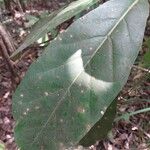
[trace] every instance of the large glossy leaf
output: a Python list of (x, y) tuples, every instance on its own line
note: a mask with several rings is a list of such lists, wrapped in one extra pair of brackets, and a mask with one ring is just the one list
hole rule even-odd
[(77, 0), (79, 1), (72, 2), (69, 6), (64, 9), (59, 10), (54, 12), (55, 13), (50, 14), (50, 16), (42, 18), (34, 25), (32, 29), (30, 34), (28, 35), (26, 39), (20, 47), (13, 53), (11, 57), (13, 57), (15, 56), (21, 51), (45, 35), (46, 33), (51, 31), (59, 25), (66, 21), (74, 16), (79, 13), (98, 2), (98, 0)]
[(149, 8), (146, 0), (111, 0), (100, 6), (72, 24), (67, 31), (59, 35), (47, 48), (41, 57), (36, 62), (32, 64), (28, 72), (13, 97), (13, 113), (16, 121), (15, 136), (18, 145), (24, 150), (28, 149), (33, 150), (49, 149), (56, 150), (76, 144), (90, 131), (94, 125), (104, 114), (109, 105), (111, 104), (127, 80), (131, 67), (135, 60), (141, 47), (147, 17)]
[(108, 108), (102, 118), (97, 122), (96, 123), (90, 130), (83, 138), (83, 139), (80, 140), (79, 144), (84, 146), (86, 147), (90, 146), (97, 141), (103, 140), (109, 137), (107, 135), (110, 130), (111, 130), (113, 122), (114, 122), (114, 119), (116, 115), (117, 99), (115, 99)]

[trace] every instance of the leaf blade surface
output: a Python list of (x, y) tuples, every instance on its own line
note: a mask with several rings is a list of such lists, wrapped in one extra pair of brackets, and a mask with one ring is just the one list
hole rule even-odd
[[(56, 40), (54, 40), (40, 58), (32, 65), (13, 98), (13, 104), (14, 116), (18, 123), (15, 130), (15, 135), (18, 142), (22, 149), (26, 149), (27, 144), (30, 149), (37, 150), (41, 148), (46, 149), (62, 149), (67, 146), (72, 146), (72, 144), (77, 144), (103, 115), (108, 107), (115, 98), (127, 80), (130, 70), (130, 69), (136, 58), (142, 43), (146, 21), (148, 14), (148, 8), (147, 1), (143, 0), (132, 0), (128, 1), (124, 0), (112, 0), (92, 11), (71, 25), (66, 32), (59, 35)], [(22, 133), (26, 133), (25, 137), (19, 138)], [(138, 18), (134, 19), (138, 12)]]

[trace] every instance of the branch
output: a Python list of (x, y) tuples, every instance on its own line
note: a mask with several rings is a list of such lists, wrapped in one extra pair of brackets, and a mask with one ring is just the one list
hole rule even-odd
[(143, 68), (139, 66), (133, 65), (133, 68), (140, 70), (147, 73), (150, 73), (150, 70), (145, 68)]
[(7, 52), (9, 55), (15, 51), (15, 47), (12, 39), (10, 35), (6, 30), (4, 26), (0, 23), (0, 35), (4, 43), (5, 43)]
[(2, 55), (5, 60), (10, 71), (12, 76), (11, 75), (12, 81), (12, 83), (16, 82), (15, 79), (17, 75), (14, 69), (14, 67), (9, 57), (6, 46), (5, 45), (1, 36), (0, 37), (0, 50)]
[(22, 13), (23, 14), (24, 13), (20, 0), (16, 0), (16, 3), (21, 14)]

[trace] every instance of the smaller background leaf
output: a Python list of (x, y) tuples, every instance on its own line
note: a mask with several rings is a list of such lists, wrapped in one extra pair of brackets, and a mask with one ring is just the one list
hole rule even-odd
[(144, 54), (143, 59), (143, 64), (142, 65), (147, 68), (149, 68), (150, 66), (150, 38), (146, 39), (146, 40), (144, 44), (146, 44), (144, 45), (148, 47), (148, 51)]
[(149, 68), (150, 66), (150, 49), (149, 49), (144, 56), (143, 61), (144, 67)]
[(0, 142), (0, 150), (5, 150), (5, 146), (3, 142), (1, 140)]
[(88, 7), (92, 6), (93, 5), (99, 1), (97, 0), (79, 0), (74, 2), (73, 2), (67, 7), (54, 12), (49, 16), (45, 18), (40, 19), (35, 25), (31, 31), (31, 32), (27, 37), (23, 44), (12, 54), (11, 58), (12, 58), (27, 47), (32, 44), (40, 38), (44, 36), (46, 33), (51, 31), (57, 27), (59, 25), (68, 20), (76, 15), (80, 13)]
[(25, 27), (28, 28), (34, 25), (39, 19), (36, 17), (32, 15), (26, 14), (25, 16), (28, 21), (28, 22), (25, 23)]

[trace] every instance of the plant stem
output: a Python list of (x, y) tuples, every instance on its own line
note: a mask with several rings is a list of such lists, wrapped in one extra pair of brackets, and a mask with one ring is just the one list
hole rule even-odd
[(21, 2), (20, 0), (16, 0), (16, 3), (21, 14), (22, 13), (23, 15), (24, 12), (22, 7)]
[(129, 118), (130, 117), (134, 115), (136, 115), (140, 113), (150, 112), (148, 111), (150, 111), (150, 107), (148, 108), (147, 108), (139, 110), (129, 113), (127, 113), (123, 115), (116, 118), (115, 121), (116, 122), (127, 117)]

